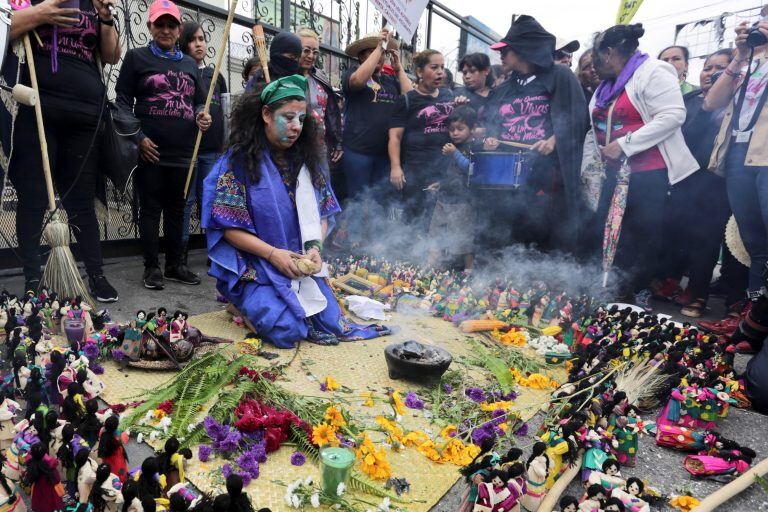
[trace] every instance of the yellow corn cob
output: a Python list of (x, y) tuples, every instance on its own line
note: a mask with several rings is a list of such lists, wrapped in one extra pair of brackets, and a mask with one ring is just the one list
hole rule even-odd
[(541, 331), (542, 335), (549, 336), (555, 336), (561, 333), (563, 329), (559, 326), (550, 326), (545, 328)]
[(481, 319), (479, 320), (467, 320), (461, 323), (459, 327), (462, 332), (467, 333), (489, 331), (496, 329), (500, 329), (508, 325), (499, 320), (487, 319)]

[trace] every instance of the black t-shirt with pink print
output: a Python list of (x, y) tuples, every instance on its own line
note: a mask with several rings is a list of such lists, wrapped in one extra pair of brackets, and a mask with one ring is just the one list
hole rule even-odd
[(450, 141), (447, 120), (454, 108), (453, 102), (454, 98), (453, 93), (447, 89), (440, 89), (436, 97), (421, 94), (415, 90), (411, 90), (396, 101), (390, 124), (390, 128), (406, 128), (401, 143), (401, 164), (412, 169), (418, 169), (422, 168), (435, 169), (447, 162), (442, 155), (442, 147)]
[[(101, 27), (92, 0), (80, 0), (79, 24), (73, 27), (54, 27), (50, 25), (39, 26), (36, 30), (43, 44), (40, 46), (35, 37), (31, 38), (34, 54), (36, 69), (43, 108), (58, 108), (70, 111), (75, 110), (94, 115), (98, 114), (103, 100), (104, 86), (96, 64), (96, 54), (100, 41), (100, 33)], [(30, 84), (27, 69), (24, 65), (22, 83)]]
[(160, 165), (183, 166), (189, 165), (197, 133), (195, 118), (196, 107), (202, 107), (205, 102), (206, 94), (196, 62), (185, 54), (182, 59), (177, 61), (156, 56), (148, 46), (127, 51), (116, 86), (117, 102), (120, 108), (131, 110), (140, 121), (143, 135), (150, 138), (158, 147), (160, 155)]

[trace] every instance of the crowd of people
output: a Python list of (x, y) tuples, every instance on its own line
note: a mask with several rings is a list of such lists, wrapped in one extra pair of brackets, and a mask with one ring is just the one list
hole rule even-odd
[[(249, 181), (232, 179), (226, 168), (274, 165), (294, 209), (283, 211), (283, 195), (271, 192), (275, 207), (303, 228), (279, 234), (289, 243), (256, 247), (225, 234), (221, 240), (236, 248), (232, 262), (213, 262), (213, 275), (219, 266), (235, 274), (229, 288), (239, 288), (243, 272), (261, 288), (269, 279), (247, 263), (242, 251), (254, 256), (265, 272), (295, 279), (298, 253), (306, 253), (320, 269), (324, 244), (361, 249), (375, 235), (366, 216), (344, 217), (341, 205), (378, 201), (414, 239), (428, 242), (428, 263), (472, 269), (477, 256), (517, 243), (568, 254), (594, 265), (609, 245), (616, 299), (650, 309), (651, 296), (677, 302), (685, 316), (702, 317), (713, 292), (728, 295), (729, 318), (701, 325), (719, 334), (732, 333), (763, 289), (763, 272), (768, 256), (768, 219), (761, 169), (768, 161), (759, 139), (768, 126), (765, 104), (768, 21), (738, 25), (735, 48), (716, 51), (707, 58), (698, 81), (688, 76), (689, 50), (677, 45), (665, 49), (655, 59), (642, 51), (642, 25), (617, 25), (599, 33), (571, 70), (579, 42), (559, 40), (531, 16), (518, 16), (503, 39), (490, 47), (500, 55), (500, 67), (482, 53), (464, 54), (457, 66), (464, 87), (454, 87), (441, 52), (429, 49), (416, 53), (407, 67), (400, 59), (399, 43), (386, 28), (351, 43), (345, 50), (351, 61), (336, 89), (320, 67), (320, 37), (310, 29), (277, 33), (271, 40), (267, 70), (255, 58), (245, 63), (245, 92), (234, 107), (231, 133), (226, 133), (222, 96), (229, 90), (223, 76), (217, 76), (210, 112), (202, 108), (213, 77), (204, 31), (197, 23), (183, 23), (178, 7), (170, 0), (156, 0), (148, 11), (149, 45), (125, 53), (116, 86), (118, 108), (135, 116), (142, 126), (135, 138), (140, 158), (134, 174), (146, 289), (163, 289), (165, 279), (195, 286), (201, 278), (187, 266), (190, 215), (196, 202), (204, 224), (261, 227), (252, 197), (264, 188), (253, 179), (266, 175), (251, 168)], [(41, 41), (33, 46), (53, 174), (78, 242), (94, 296), (105, 303), (119, 297), (102, 272), (98, 223), (93, 204), (100, 184), (98, 117), (105, 90), (98, 66), (119, 61), (121, 51), (108, 0), (82, 0), (79, 9), (66, 8), (58, 0), (46, 0), (13, 20), (12, 39), (35, 29)], [(26, 170), (42, 166), (32, 107), (20, 106), (15, 122), (15, 147), (8, 174), (18, 193), (17, 230), (27, 289), (37, 289), (40, 278), (40, 229), (46, 204), (43, 183)], [(749, 258), (748, 271), (723, 244), (726, 223), (733, 214)], [(302, 211), (304, 166), (320, 209), (308, 221)], [(197, 130), (205, 131), (189, 195), (185, 198), (185, 184)], [(161, 215), (165, 240), (164, 270), (159, 260)], [(304, 226), (320, 227), (313, 239), (305, 239)], [(710, 283), (717, 262), (722, 262), (720, 280)], [(220, 240), (209, 229), (209, 250)], [(607, 231), (619, 229), (619, 238), (607, 239)], [(29, 83), (28, 72), (22, 71), (21, 83)], [(264, 97), (279, 98), (276, 106)]]

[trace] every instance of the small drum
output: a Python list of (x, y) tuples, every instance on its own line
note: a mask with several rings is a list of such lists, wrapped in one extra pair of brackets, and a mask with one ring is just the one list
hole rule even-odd
[(489, 151), (473, 153), (470, 165), (467, 184), (470, 188), (481, 189), (516, 189), (525, 184), (531, 171), (532, 160), (526, 151), (508, 152)]

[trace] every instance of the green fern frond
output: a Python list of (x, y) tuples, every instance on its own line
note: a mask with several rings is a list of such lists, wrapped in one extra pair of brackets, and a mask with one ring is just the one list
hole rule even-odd
[(363, 474), (357, 471), (352, 471), (349, 482), (349, 489), (366, 494), (382, 498), (386, 497), (390, 498), (390, 500), (402, 503), (410, 503), (412, 500), (405, 499), (393, 492), (389, 491)]

